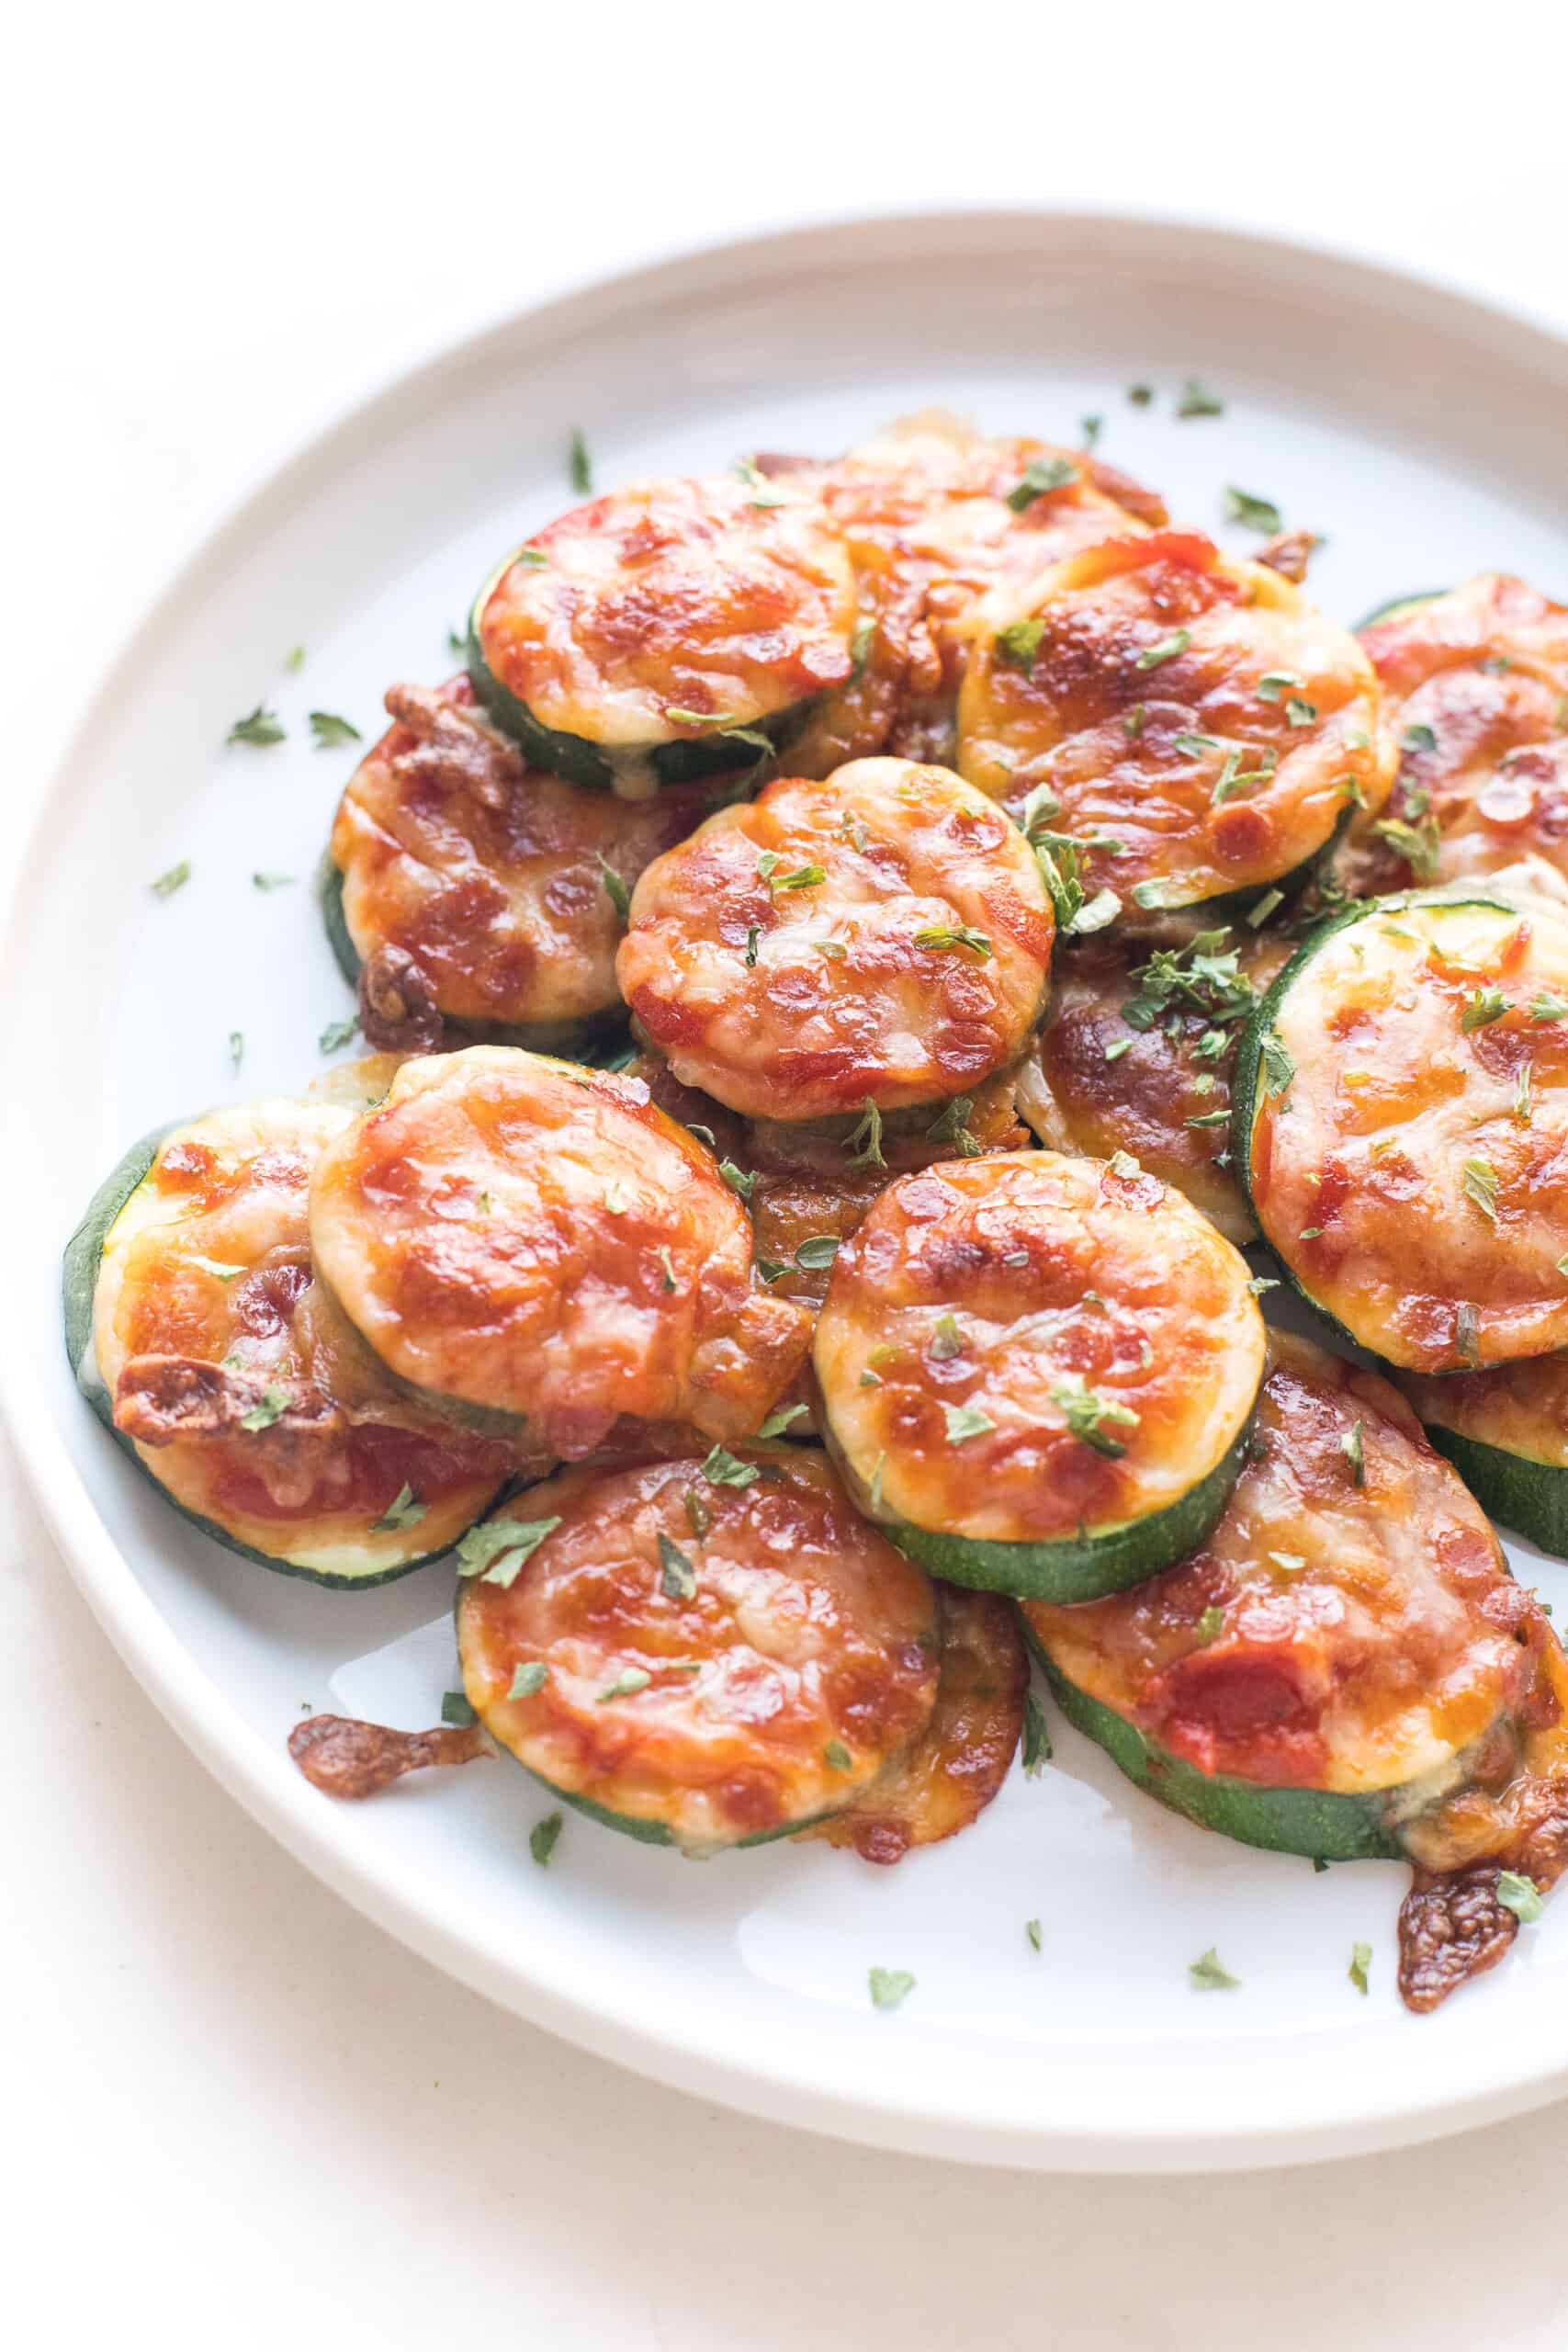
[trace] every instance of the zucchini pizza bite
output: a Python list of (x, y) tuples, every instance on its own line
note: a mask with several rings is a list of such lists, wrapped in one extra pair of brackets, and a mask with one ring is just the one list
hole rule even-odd
[(554, 1457), (575, 1458), (600, 1442), (620, 1417), (691, 1422), (712, 1437), (751, 1434), (802, 1364), (810, 1331), (806, 1312), (753, 1286), (750, 1223), (705, 1146), (656, 1107), (639, 1080), (486, 1045), (403, 1063), (386, 1098), (328, 1142), (310, 1185), (310, 1240), (319, 1276), (388, 1369), (415, 1393), (488, 1429), (526, 1432)]
[(1258, 995), (1290, 956), (1294, 943), (1243, 926), (1203, 933), (1182, 947), (1141, 950), (1121, 940), (1095, 941), (1060, 962), (1046, 1020), (1017, 1076), (1018, 1109), (1049, 1149), (1103, 1159), (1124, 1148), (1164, 1182), (1179, 1189), (1235, 1243), (1255, 1239), (1257, 1230), (1231, 1169), (1230, 1080), (1238, 1037)]
[(1452, 591), (1403, 599), (1373, 616), (1359, 634), (1382, 684), (1387, 729), (1400, 758), (1393, 791), (1382, 820), (1359, 820), (1346, 870), (1358, 888), (1384, 890), (1494, 873), (1527, 854), (1540, 854), (1568, 876), (1568, 610), (1511, 575), (1484, 572)]
[(835, 1261), (813, 1348), (829, 1439), (863, 1508), (932, 1572), (966, 1585), (1059, 1600), (1088, 1599), (1147, 1577), (1200, 1542), (1220, 1512), (1243, 1459), (1264, 1364), (1265, 1335), (1246, 1261), (1188, 1202), (1121, 1154), (1108, 1165), (1037, 1151), (952, 1162), (896, 1180)]
[(886, 588), (886, 620), (874, 602), (869, 608), (882, 642), (872, 640), (886, 674), (901, 657), (904, 671), (886, 744), (899, 754), (927, 760), (952, 760), (955, 700), (968, 652), (966, 624), (980, 598), (1002, 586), (1021, 589), (1043, 569), (1078, 547), (1167, 520), (1160, 498), (1092, 457), (1025, 436), (985, 437), (944, 412), (928, 411), (900, 421), (807, 477), (865, 578), (875, 579), (883, 566), (893, 582), (914, 587), (919, 604), (912, 617)]
[(1059, 826), (1086, 862), (1093, 888), (1113, 889), (1126, 912), (1170, 911), (1292, 882), (1327, 845), (1353, 804), (1380, 807), (1389, 787), (1375, 674), (1355, 638), (1318, 614), (1299, 588), (1268, 566), (1228, 558), (1199, 533), (1166, 531), (1109, 539), (1057, 562), (1017, 595), (993, 597), (975, 618), (976, 640), (958, 708), (959, 771), (992, 797)]
[(614, 968), (630, 889), (649, 860), (680, 839), (715, 805), (715, 786), (673, 786), (651, 802), (632, 805), (528, 766), (520, 751), (486, 721), (465, 676), (434, 690), (394, 685), (385, 699), (394, 723), (359, 764), (338, 806), (321, 882), (328, 933), (345, 977), (357, 986), (364, 1035), (378, 1046), (430, 1050), (468, 1034), (543, 1046), (579, 1042), (622, 1013)]
[(666, 1056), (676, 1077), (747, 1116), (795, 1120), (932, 1103), (964, 1093), (1017, 1057), (1043, 1009), (1054, 932), (1052, 907), (1034, 852), (1007, 817), (949, 771), (886, 758), (852, 763), (824, 781), (778, 778), (752, 802), (722, 809), (647, 869), (633, 896), (629, 927), (616, 959), (619, 986), (642, 1032)]
[(229, 1548), (271, 1567), (339, 1586), (378, 1584), (446, 1550), (486, 1510), (515, 1464), (513, 1450), (459, 1427), (393, 1388), (314, 1282), (308, 1237), (308, 1183), (323, 1149), (351, 1124), (352, 1112), (325, 1102), (276, 1101), (213, 1112), (136, 1145), (101, 1189), (65, 1252), (63, 1296), (68, 1356), (93, 1408), (184, 1514)]
[(1568, 1354), (1550, 1353), (1498, 1365), (1490, 1370), (1437, 1377), (1404, 1375), (1399, 1383), (1432, 1442), (1452, 1462), (1472, 1493), (1493, 1517), (1559, 1557), (1568, 1557)]
[(1135, 1590), (1072, 1610), (1026, 1603), (1023, 1613), (1062, 1710), (1146, 1792), (1201, 1826), (1250, 1844), (1330, 1860), (1409, 1856), (1418, 1875), (1401, 1917), (1401, 1988), (1411, 2007), (1428, 2008), (1504, 1950), (1518, 1922), (1495, 1899), (1503, 1868), (1546, 1884), (1558, 1874), (1568, 1841), (1568, 1755), (1562, 1729), (1565, 1664), (1537, 1600), (1511, 1578), (1483, 1514), (1385, 1380), (1278, 1332), (1248, 1460), (1220, 1521), (1199, 1551)]
[(1261, 1232), (1301, 1295), (1352, 1340), (1402, 1370), (1447, 1374), (1568, 1347), (1568, 912), (1540, 897), (1513, 902), (1474, 894), (1416, 893), (1354, 907), (1308, 937), (1260, 1001), (1238, 1051), (1233, 1085), (1235, 1163)]
[(1029, 1679), (1029, 1662), (1016, 1609), (1002, 1597), (939, 1582), (940, 1615), (939, 1677), (934, 1708), (929, 1725), (904, 1756), (852, 1804), (803, 1834), (856, 1852), (863, 1860), (885, 1866), (898, 1862), (910, 1849), (947, 1840), (970, 1825), (998, 1793), (1021, 1742)]
[(813, 497), (791, 486), (734, 477), (645, 481), (595, 498), (548, 526), (508, 559), (480, 591), (471, 613), (468, 671), (482, 703), (531, 759), (576, 783), (644, 798), (660, 786), (768, 759), (803, 721), (816, 696), (851, 679), (859, 612), (853, 568), (842, 540)]
[(931, 1580), (856, 1513), (827, 1458), (814, 1450), (762, 1448), (637, 1464), (610, 1473), (573, 1469), (526, 1493), (471, 1546), (458, 1599), (456, 1628), (464, 1688), (478, 1718), (497, 1741), (568, 1802), (628, 1835), (698, 1855), (779, 1837), (868, 1796), (899, 1764), (930, 1723), (938, 1694), (938, 1607)]

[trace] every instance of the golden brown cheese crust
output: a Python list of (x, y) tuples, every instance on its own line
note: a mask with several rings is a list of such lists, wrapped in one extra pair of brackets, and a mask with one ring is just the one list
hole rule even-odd
[[(605, 1472), (571, 1471), (529, 1492), (515, 1514), (556, 1525), (509, 1585), (468, 1579), (458, 1601), (458, 1643), (467, 1695), (487, 1727), (515, 1756), (555, 1786), (626, 1818), (664, 1825), (682, 1846), (700, 1850), (799, 1825), (866, 1792), (920, 1736), (931, 1717), (938, 1688), (937, 1603), (930, 1580), (856, 1514), (826, 1457), (813, 1450), (750, 1450), (742, 1458), (761, 1474), (743, 1486), (711, 1482), (698, 1456)], [(537, 1690), (512, 1697), (518, 1668), (546, 1668)]]
[(1484, 572), (1447, 594), (1424, 600), (1361, 631), (1361, 640), (1382, 684), (1387, 729), (1400, 753), (1397, 778), (1384, 818), (1410, 832), (1382, 833), (1369, 820), (1359, 822), (1356, 871), (1362, 887), (1391, 889), (1412, 883), (1490, 875), (1533, 852), (1568, 876), (1568, 610), (1512, 576)]
[(616, 960), (620, 987), (637, 1021), (682, 1080), (750, 1116), (809, 1120), (876, 1103), (886, 1111), (962, 1094), (1017, 1057), (1043, 1007), (1055, 926), (1035, 855), (1014, 826), (950, 772), (891, 759), (856, 762), (822, 782), (782, 777), (750, 804), (724, 809), (648, 868), (634, 896), (630, 926)]
[(735, 478), (670, 479), (639, 482), (593, 499), (536, 534), (528, 546), (546, 561), (515, 560), (495, 582), (478, 619), (479, 641), (491, 673), (545, 725), (616, 751), (704, 735), (705, 729), (671, 714), (684, 711), (746, 727), (848, 680), (856, 597), (849, 557), (815, 502), (786, 487), (768, 494), (779, 503), (760, 504), (754, 488)]
[[(1173, 996), (1169, 1008), (1147, 1028), (1128, 1024), (1122, 1009), (1142, 994), (1138, 974), (1147, 967), (1147, 952), (1123, 942), (1081, 947), (1059, 960), (1048, 1015), (1018, 1079), (1019, 1107), (1043, 1144), (1054, 1150), (1103, 1159), (1124, 1148), (1162, 1182), (1179, 1189), (1234, 1242), (1247, 1243), (1257, 1230), (1230, 1166), (1230, 1080), (1240, 1026), (1234, 1019), (1215, 1026), (1213, 995), (1197, 983)], [(1294, 943), (1242, 930), (1226, 935), (1223, 952), (1235, 955), (1240, 978), (1260, 994), (1287, 958)]]
[[(835, 1261), (813, 1354), (838, 1445), (874, 1509), (919, 1526), (998, 1542), (1051, 1542), (1136, 1521), (1173, 1502), (1217, 1465), (1246, 1425), (1263, 1371), (1264, 1332), (1244, 1260), (1184, 1199), (1129, 1163), (1129, 1172), (1042, 1151), (948, 1163), (894, 1182)], [(1093, 1442), (1074, 1430), (1073, 1393), (1085, 1389), (1103, 1407)]]
[[(1212, 1535), (1190, 1558), (1116, 1597), (1068, 1609), (1025, 1603), (1027, 1623), (1068, 1679), (1136, 1724), (1156, 1745), (1200, 1769), (1268, 1785), (1366, 1794), (1434, 1775), (1434, 1796), (1453, 1759), (1495, 1729), (1531, 1718), (1541, 1657), (1551, 1639), (1537, 1601), (1511, 1578), (1486, 1518), (1385, 1381), (1277, 1331), (1253, 1452)], [(1502, 1741), (1503, 1776), (1513, 1769), (1518, 1743), (1511, 1731)]]
[(1428, 1374), (1472, 1369), (1568, 1346), (1568, 1276), (1561, 1268), (1568, 1212), (1568, 1017), (1538, 1017), (1568, 1001), (1568, 915), (1540, 899), (1525, 910), (1498, 904), (1439, 900), (1394, 905), (1342, 928), (1322, 946), (1285, 997), (1273, 1025), (1295, 1071), (1281, 1091), (1259, 1084), (1251, 1148), (1251, 1191), (1261, 1229), (1312, 1297), (1372, 1351), (1404, 1369)]
[(929, 1726), (903, 1758), (851, 1807), (806, 1834), (854, 1850), (866, 1861), (891, 1866), (913, 1848), (948, 1839), (970, 1825), (999, 1792), (1021, 1740), (1030, 1668), (1016, 1611), (1007, 1600), (939, 1582), (942, 1623), (939, 1680), (934, 1712)]
[(666, 786), (654, 800), (633, 804), (527, 767), (521, 754), (483, 723), (466, 676), (432, 690), (397, 685), (385, 698), (395, 723), (367, 755), (345, 788), (333, 825), (329, 854), (343, 877), (343, 912), (352, 942), (367, 967), (391, 951), (415, 965), (431, 1004), (444, 1019), (477, 1032), (522, 1028), (561, 1032), (619, 1008), (614, 962), (623, 928), (604, 869), (629, 891), (649, 861), (679, 840), (716, 804), (713, 789)]
[(408, 1486), (423, 1510), (417, 1548), (438, 1551), (475, 1518), (512, 1466), (512, 1450), (453, 1427), (429, 1407), (397, 1394), (335, 1315), (313, 1278), (308, 1238), (308, 1184), (321, 1150), (348, 1124), (348, 1113), (323, 1105), (278, 1102), (210, 1115), (165, 1139), (145, 1180), (107, 1236), (95, 1299), (93, 1354), (119, 1427), (154, 1476), (186, 1510), (213, 1521), (256, 1551), (330, 1566), (335, 1551), (407, 1555), (408, 1534), (372, 1527)]
[(803, 1360), (809, 1324), (800, 1310), (752, 1288), (750, 1221), (704, 1147), (653, 1105), (640, 1082), (500, 1046), (406, 1062), (385, 1101), (351, 1125), (324, 1153), (311, 1190), (311, 1236), (318, 1266), (349, 1317), (399, 1378), (460, 1404), (527, 1417), (530, 1433), (569, 1458), (598, 1443), (621, 1415), (692, 1422), (713, 1436), (752, 1432)]
[(1227, 559), (1198, 533), (1169, 532), (1105, 540), (1047, 571), (1021, 596), (993, 598), (975, 622), (976, 641), (958, 708), (960, 772), (1011, 808), (1043, 786), (1060, 831), (1083, 842), (1093, 888), (1111, 887), (1129, 908), (1174, 908), (1274, 881), (1325, 847), (1353, 795), (1376, 807), (1387, 797), (1387, 758), (1379, 742), (1378, 682), (1355, 639), (1316, 613), (1301, 591), (1268, 567)]

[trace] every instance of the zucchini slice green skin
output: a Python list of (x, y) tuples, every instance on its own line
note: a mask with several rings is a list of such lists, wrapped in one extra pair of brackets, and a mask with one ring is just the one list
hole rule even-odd
[[(493, 588), (515, 559), (511, 554), (480, 588), (470, 615), (466, 666), (476, 694), (495, 722), (520, 745), (529, 760), (576, 785), (607, 790), (615, 789), (617, 765), (588, 739), (547, 727), (492, 672), (483, 650), (479, 620)], [(760, 780), (769, 755), (722, 732), (656, 742), (640, 755), (658, 785), (675, 785), (752, 767)], [(747, 733), (766, 735), (775, 756), (802, 728), (818, 697), (809, 697), (748, 725)]]
[(1355, 633), (1359, 635), (1380, 622), (1407, 614), (1450, 593), (1448, 587), (1427, 591), (1413, 593), (1393, 597), (1380, 604), (1355, 624)]
[(831, 1813), (817, 1814), (807, 1820), (790, 1821), (733, 1840), (712, 1849), (682, 1848), (669, 1826), (653, 1819), (615, 1812), (581, 1794), (558, 1785), (503, 1749), (504, 1754), (553, 1798), (602, 1826), (613, 1830), (643, 1844), (684, 1852), (691, 1859), (705, 1859), (711, 1853), (739, 1851), (789, 1838), (836, 1816)]
[(887, 1535), (930, 1573), (972, 1589), (1060, 1605), (1102, 1598), (1141, 1582), (1195, 1550), (1216, 1524), (1247, 1457), (1253, 1423), (1250, 1416), (1228, 1451), (1202, 1480), (1166, 1509), (1147, 1518), (1090, 1536), (1053, 1543), (1020, 1544), (977, 1541), (950, 1532), (922, 1529), (899, 1521), (879, 1522)]
[(1224, 1775), (1208, 1775), (1148, 1741), (1137, 1726), (1066, 1679), (1031, 1634), (1030, 1640), (1055, 1700), (1074, 1726), (1104, 1749), (1126, 1776), (1156, 1801), (1204, 1828), (1254, 1847), (1328, 1861), (1403, 1859), (1406, 1851), (1396, 1832), (1387, 1826), (1392, 1792), (1366, 1795), (1318, 1792), (1296, 1787), (1267, 1787)]
[(1431, 1420), (1423, 1421), (1430, 1443), (1445, 1455), (1488, 1514), (1559, 1558), (1568, 1558), (1568, 1470), (1488, 1444)]
[[(92, 1349), (94, 1303), (104, 1243), (113, 1225), (150, 1171), (163, 1143), (183, 1121), (155, 1128), (130, 1148), (93, 1197), (63, 1252), (62, 1280), (62, 1327), (68, 1363), (84, 1399), (116, 1443), (167, 1504), (190, 1524), (230, 1553), (275, 1572), (333, 1589), (360, 1590), (392, 1582), (450, 1555), (449, 1544), (389, 1566), (353, 1573), (338, 1567), (330, 1570), (268, 1553), (240, 1541), (220, 1523), (181, 1504), (158, 1477), (130, 1438), (114, 1426), (112, 1396), (96, 1370)], [(503, 1487), (500, 1487), (475, 1512), (476, 1520), (492, 1508)]]

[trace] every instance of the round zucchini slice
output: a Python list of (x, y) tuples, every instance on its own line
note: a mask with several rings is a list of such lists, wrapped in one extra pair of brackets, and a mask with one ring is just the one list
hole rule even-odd
[(1124, 1148), (1162, 1182), (1179, 1190), (1238, 1246), (1256, 1238), (1256, 1227), (1231, 1170), (1230, 1077), (1238, 1038), (1258, 994), (1290, 956), (1292, 943), (1243, 927), (1202, 933), (1185, 946), (1143, 952), (1120, 940), (1093, 943), (1059, 965), (1047, 1019), (1018, 1074), (1017, 1101), (1022, 1116), (1048, 1149), (1102, 1159)]
[(1393, 795), (1382, 819), (1360, 818), (1349, 849), (1348, 875), (1357, 887), (1382, 890), (1488, 876), (1533, 853), (1568, 877), (1568, 610), (1515, 577), (1485, 572), (1450, 591), (1400, 600), (1362, 626), (1361, 639), (1382, 687), (1386, 728), (1400, 759)]
[(574, 1458), (594, 1446), (622, 1416), (691, 1422), (715, 1438), (751, 1434), (803, 1362), (810, 1326), (804, 1311), (751, 1286), (752, 1237), (746, 1212), (702, 1144), (653, 1105), (642, 1081), (497, 1046), (405, 1061), (384, 1101), (329, 1141), (310, 1185), (310, 1241), (320, 1276), (384, 1364), (412, 1390), (494, 1429), (527, 1423), (530, 1439), (557, 1457)]
[(940, 1671), (934, 1713), (925, 1732), (869, 1792), (805, 1834), (854, 1850), (866, 1861), (891, 1866), (913, 1848), (946, 1840), (970, 1826), (998, 1792), (1019, 1747), (1023, 1726), (1030, 1666), (1016, 1609), (1000, 1596), (941, 1585)]
[(885, 758), (853, 763), (825, 780), (777, 779), (753, 802), (722, 810), (647, 869), (633, 897), (630, 926), (617, 956), (618, 983), (637, 1022), (680, 1078), (748, 1116), (795, 1120), (936, 1102), (967, 1091), (1017, 1057), (1043, 1009), (1054, 932), (1051, 906), (1036, 858), (1020, 831), (978, 793), (946, 770)]
[(1433, 1378), (1405, 1375), (1400, 1384), (1432, 1442), (1451, 1461), (1467, 1486), (1492, 1516), (1555, 1555), (1568, 1558), (1568, 1356), (1553, 1353), (1503, 1364), (1487, 1371)]
[(1445, 1842), (1444, 1822), (1476, 1792), (1497, 1792), (1516, 1775), (1555, 1646), (1537, 1600), (1511, 1579), (1486, 1519), (1385, 1380), (1277, 1331), (1250, 1455), (1222, 1517), (1200, 1551), (1134, 1591), (1073, 1610), (1025, 1603), (1024, 1617), (1065, 1713), (1150, 1795), (1202, 1826), (1246, 1843), (1333, 1860), (1435, 1853)]
[(310, 1171), (329, 1140), (348, 1125), (352, 1113), (326, 1102), (277, 1102), (222, 1110), (142, 1140), (99, 1191), (66, 1250), (63, 1288), (67, 1351), (81, 1389), (101, 1419), (186, 1517), (231, 1550), (273, 1568), (333, 1586), (371, 1586), (402, 1575), (447, 1550), (488, 1508), (513, 1467), (509, 1451), (458, 1430), (392, 1392), (313, 1283), (305, 1214)]
[(858, 616), (854, 571), (843, 544), (815, 501), (786, 484), (764, 487), (735, 478), (646, 481), (594, 499), (549, 526), (506, 560), (479, 592), (470, 620), (469, 673), (481, 701), (532, 760), (576, 783), (644, 798), (660, 786), (756, 766), (786, 741), (818, 695), (851, 678)]
[(825, 1456), (804, 1449), (758, 1448), (722, 1459), (660, 1460), (612, 1472), (573, 1469), (528, 1492), (466, 1562), (456, 1620), (464, 1689), (478, 1716), (499, 1743), (570, 1804), (630, 1836), (699, 1855), (784, 1836), (867, 1794), (896, 1767), (930, 1723), (938, 1690), (938, 1605), (930, 1580), (859, 1517)]
[(1296, 875), (1327, 847), (1354, 800), (1381, 807), (1391, 777), (1379, 730), (1378, 684), (1366, 655), (1349, 634), (1319, 616), (1301, 589), (1267, 566), (1225, 557), (1201, 534), (1168, 531), (1108, 539), (1052, 567), (1018, 596), (993, 598), (982, 614), (958, 711), (960, 771), (992, 797), (1060, 828), (1086, 864), (1089, 889), (1111, 888), (1127, 912), (1167, 912), (1261, 890)]
[(1301, 1295), (1345, 1335), (1396, 1367), (1427, 1374), (1472, 1370), (1568, 1346), (1568, 911), (1541, 898), (1522, 901), (1438, 891), (1368, 902), (1326, 923), (1304, 942), (1259, 1003), (1238, 1051), (1233, 1086), (1233, 1153), (1260, 1230)]
[(326, 929), (345, 976), (358, 986), (365, 1035), (376, 1045), (432, 1048), (455, 1032), (542, 1047), (578, 1042), (623, 1014), (614, 968), (630, 891), (645, 865), (692, 829), (715, 803), (711, 788), (675, 786), (649, 804), (627, 804), (527, 766), (517, 748), (481, 721), (466, 676), (435, 690), (395, 685), (385, 697), (394, 723), (361, 763), (339, 802), (321, 883)]
[(1240, 1466), (1264, 1366), (1265, 1336), (1245, 1260), (1183, 1199), (1123, 1155), (1107, 1166), (1043, 1151), (948, 1163), (896, 1180), (836, 1259), (813, 1350), (829, 1438), (864, 1509), (932, 1572), (965, 1585), (1062, 1601), (1089, 1599), (1148, 1577), (1201, 1542), (1219, 1514)]

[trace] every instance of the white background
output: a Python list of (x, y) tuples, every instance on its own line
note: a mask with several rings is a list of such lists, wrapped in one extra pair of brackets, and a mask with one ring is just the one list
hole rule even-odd
[[(491, 2009), (393, 1945), (304, 1875), (207, 1780), (117, 1665), (0, 1453), (0, 1817), (6, 1857), (0, 2010), (9, 2051), (0, 2154), (1, 2324), (47, 2323), (54, 2340), (259, 2346), (330, 2330), (340, 2346), (448, 2344), (460, 2334), (614, 2352), (1087, 2345), (1141, 2352), (1561, 2344), (1567, 2109), (1405, 2154), (1229, 2181), (1055, 2180), (870, 2154), (742, 2120), (620, 2075)], [(1362, 6), (932, 9), (664, 7), (382, 6), (98, 7), (89, 0), (9, 34), (0, 192), (7, 239), (6, 797), (16, 808), (37, 791), (80, 690), (170, 564), (236, 488), (351, 391), (451, 330), (645, 253), (801, 218), (992, 199), (1154, 207), (1351, 241), (1483, 279), (1568, 319), (1560, 11)]]

